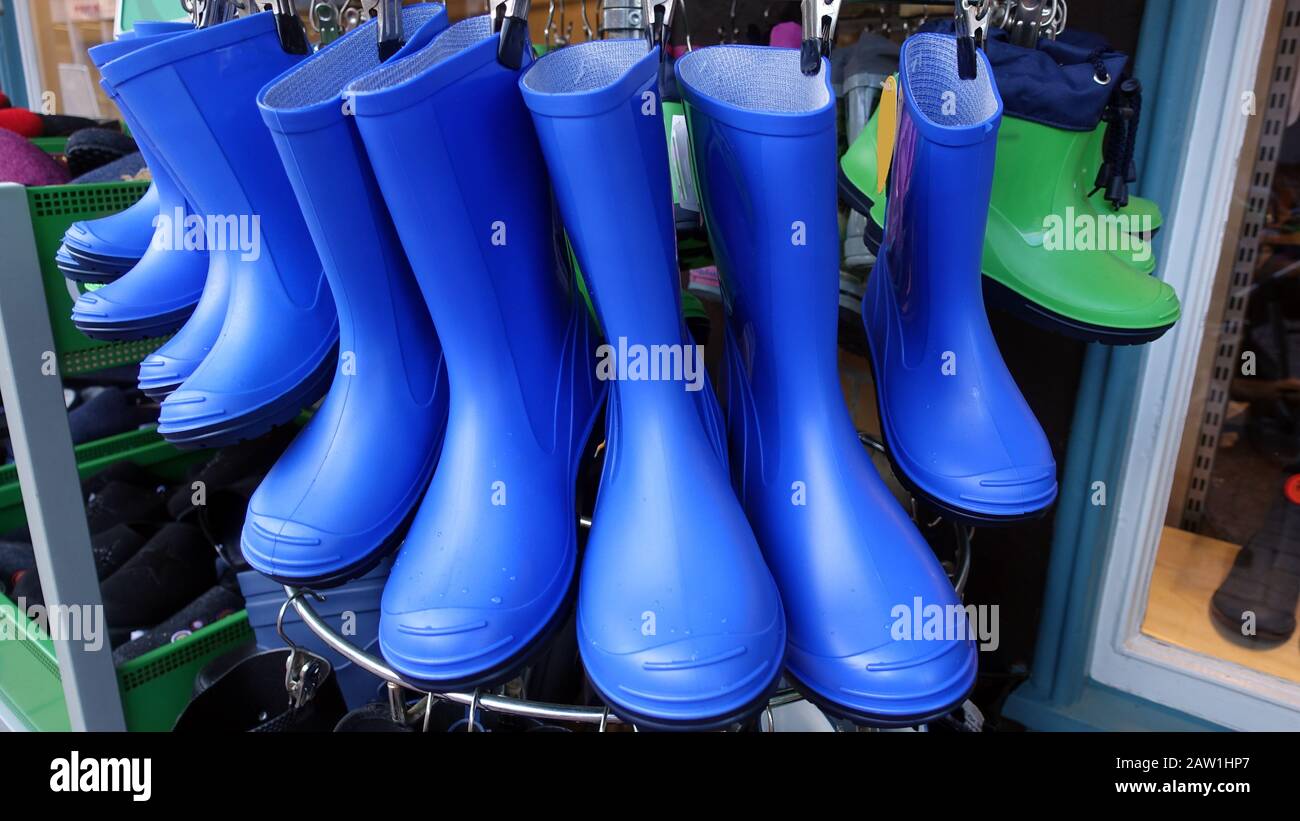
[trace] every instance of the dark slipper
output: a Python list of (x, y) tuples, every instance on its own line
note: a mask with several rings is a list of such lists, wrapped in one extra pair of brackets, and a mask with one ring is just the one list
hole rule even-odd
[(243, 608), (245, 603), (239, 594), (222, 586), (214, 586), (203, 593), (178, 612), (141, 636), (122, 645), (114, 651), (115, 664), (120, 665), (145, 653), (188, 636), (195, 631), (213, 623)]
[(215, 456), (190, 476), (190, 480), (173, 493), (167, 504), (169, 513), (173, 519), (180, 520), (195, 513), (195, 507), (193, 502), (194, 482), (202, 482), (206, 494), (238, 483), (243, 480), (264, 475), (278, 459), (298, 431), (296, 426), (289, 425), (278, 428), (259, 438), (221, 449)]
[(82, 184), (112, 182), (133, 179), (147, 166), (141, 153), (135, 152), (123, 156), (76, 177), (70, 181), (74, 184)]
[(1261, 527), (1240, 550), (1227, 577), (1212, 597), (1212, 611), (1225, 625), (1249, 639), (1263, 641), (1278, 641), (1288, 639), (1296, 629), (1295, 613), (1300, 594), (1300, 473), (1287, 478), (1282, 495), (1269, 511)]
[(143, 488), (121, 482), (111, 482), (89, 497), (86, 506), (87, 522), (92, 535), (105, 531), (114, 526), (125, 522), (158, 521), (163, 518), (165, 500), (160, 488), (156, 489)]
[(158, 410), (156, 405), (141, 405), (146, 397), (135, 389), (127, 390), (112, 385), (99, 390), (68, 414), (69, 426), (74, 444), (81, 444), (137, 429), (158, 420)]
[(133, 631), (151, 629), (182, 609), (216, 583), (215, 558), (212, 547), (199, 529), (185, 524), (173, 523), (165, 526), (116, 571), (102, 582), (101, 591), (111, 640), (115, 646), (129, 639)]
[(69, 171), (73, 177), (77, 177), (127, 155), (138, 151), (138, 147), (133, 139), (119, 130), (100, 128), (86, 128), (76, 132), (69, 137), (65, 150)]
[(55, 115), (39, 115), (44, 124), (44, 136), (67, 137), (82, 129), (98, 127), (98, 122), (88, 118), (70, 115)]

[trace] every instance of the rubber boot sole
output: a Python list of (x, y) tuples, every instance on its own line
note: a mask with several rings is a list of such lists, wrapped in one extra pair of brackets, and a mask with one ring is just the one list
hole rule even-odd
[(313, 372), (295, 388), (278, 399), (233, 419), (173, 433), (162, 433), (164, 439), (177, 448), (190, 449), (223, 447), (258, 438), (275, 428), (289, 423), (306, 407), (321, 399), (331, 383), (338, 349), (336, 344)]
[(724, 715), (701, 721), (671, 721), (646, 716), (616, 705), (588, 676), (587, 681), (595, 692), (614, 715), (637, 728), (666, 732), (676, 732), (691, 731), (700, 732), (722, 730), (738, 723), (743, 723), (753, 718), (768, 706), (770, 698), (776, 693), (784, 672), (784, 658), (782, 658), (775, 677), (753, 701)]
[(425, 680), (405, 675), (400, 676), (418, 690), (436, 693), (469, 691), (497, 686), (511, 680), (543, 651), (571, 614), (576, 601), (579, 574), (575, 573), (568, 589), (556, 610), (533, 639), (512, 656), (475, 676), (459, 679), (440, 681)]
[(795, 690), (808, 701), (830, 717), (845, 720), (859, 726), (881, 729), (897, 729), (927, 724), (942, 718), (957, 709), (967, 700), (974, 689), (974, 684), (949, 706), (941, 709), (921, 714), (906, 716), (885, 716), (852, 710), (828, 700), (815, 690), (808, 686), (788, 669), (784, 672)]
[(141, 389), (142, 393), (151, 399), (161, 401), (180, 388), (182, 383), (178, 382), (173, 384), (159, 387), (152, 387), (148, 389)]
[(93, 339), (105, 341), (129, 341), (166, 336), (177, 332), (193, 312), (194, 306), (190, 305), (184, 308), (154, 317), (126, 323), (107, 323), (75, 321), (74, 326), (86, 336)]
[(995, 307), (1039, 328), (1071, 338), (1086, 342), (1093, 342), (1114, 346), (1142, 345), (1160, 339), (1175, 323), (1149, 328), (1121, 328), (1096, 325), (1062, 315), (1031, 301), (992, 277), (984, 276), (983, 281), (986, 300)]
[[(1040, 509), (1024, 514), (1003, 516), (977, 513), (958, 508), (929, 494), (914, 483), (894, 458), (885, 420), (885, 412), (881, 402), (881, 394), (874, 364), (874, 355), (868, 355), (865, 359), (872, 378), (884, 452), (895, 478), (911, 495), (938, 510), (945, 518), (974, 526), (1004, 527), (1042, 518), (1054, 505), (1055, 501)], [(864, 299), (863, 308), (865, 321), (866, 303)], [(869, 333), (867, 343), (870, 348), (871, 342)]]

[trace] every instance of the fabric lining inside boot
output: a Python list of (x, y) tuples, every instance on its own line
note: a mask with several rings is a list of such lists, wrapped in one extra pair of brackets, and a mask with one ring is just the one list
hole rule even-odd
[(464, 20), (453, 25), (439, 35), (424, 48), (402, 59), (386, 65), (358, 79), (347, 87), (346, 91), (357, 93), (372, 92), (395, 86), (413, 78), (439, 63), (482, 41), (494, 37), (490, 19), (486, 14)]
[(561, 49), (551, 53), (529, 70), (524, 79), (525, 86), (531, 91), (547, 94), (573, 94), (593, 91), (611, 85), (647, 55), (647, 42), (641, 38), (586, 42), (581, 49)]
[(957, 71), (957, 51), (954, 37), (931, 33), (919, 33), (908, 39), (903, 48), (903, 59), (906, 65), (907, 88), (918, 110), (934, 124), (945, 127), (968, 127), (984, 122), (998, 113), (998, 103), (987, 62), (980, 60), (977, 77), (972, 80), (960, 80)]
[[(350, 81), (380, 65), (374, 30), (377, 23), (372, 20), (325, 49), (313, 58), (305, 61), (267, 91), (264, 100), (266, 106), (277, 109), (293, 109), (306, 107), (336, 98)], [(404, 8), (402, 17), (404, 30), (408, 35), (443, 11), (443, 6), (435, 3), (423, 3)]]
[(803, 74), (800, 67), (800, 53), (793, 49), (725, 46), (702, 49), (681, 59), (680, 70), (682, 80), (698, 93), (715, 98), (724, 103), (749, 110), (782, 113), (807, 113), (821, 110), (831, 101), (824, 77), (820, 74), (809, 76)]

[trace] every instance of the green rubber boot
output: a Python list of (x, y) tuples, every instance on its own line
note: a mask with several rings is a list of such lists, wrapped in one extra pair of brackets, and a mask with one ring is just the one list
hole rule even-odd
[[(1148, 240), (1161, 223), (1159, 207), (1149, 200), (1131, 196), (1127, 207), (1114, 212), (1100, 196), (1088, 197), (1101, 155), (1100, 146), (1104, 125), (1091, 132), (1068, 132), (1004, 115), (999, 134), (995, 172), (982, 264), (988, 298), (992, 303), (1032, 323), (1073, 338), (1107, 344), (1142, 344), (1158, 338), (1179, 318), (1179, 304), (1173, 288), (1152, 276), (1156, 263)], [(847, 203), (868, 215), (867, 245), (878, 246), (883, 231), (885, 199), (876, 189), (876, 114), (841, 159), (840, 190)]]

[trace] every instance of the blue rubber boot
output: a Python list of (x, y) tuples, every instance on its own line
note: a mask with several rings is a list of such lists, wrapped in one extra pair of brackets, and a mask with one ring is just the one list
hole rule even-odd
[(155, 180), (136, 203), (119, 212), (97, 219), (76, 221), (66, 231), (56, 261), (65, 277), (75, 282), (102, 283), (113, 281), (132, 268), (149, 249), (155, 230), (153, 222), (160, 209), (160, 197)]
[(728, 423), (734, 482), (784, 602), (788, 630), (786, 666), (801, 692), (830, 713), (872, 726), (911, 726), (945, 714), (962, 702), (976, 680), (976, 650), (965, 634), (926, 640), (895, 640), (891, 633), (899, 605), (909, 612), (918, 600), (959, 614), (960, 601), (930, 548), (882, 481), (859, 440), (844, 401), (837, 368), (839, 237), (836, 203), (836, 121), (829, 62), (813, 78), (801, 74), (798, 49), (722, 46), (693, 51), (676, 62), (677, 81), (686, 101), (695, 166), (707, 227), (721, 275), (727, 309)]
[(56, 263), (66, 278), (75, 282), (100, 284), (113, 281), (132, 268), (147, 251), (155, 231), (153, 221), (159, 212), (159, 194), (155, 182), (151, 184), (142, 197), (126, 209), (102, 218), (76, 221), (66, 231), (60, 248), (56, 254)]
[(1044, 433), (1005, 366), (990, 329), (983, 303), (980, 266), (1002, 103), (982, 52), (975, 80), (958, 78), (954, 36), (923, 32), (906, 40), (900, 57), (901, 98), (883, 245), (863, 298), (863, 309), (885, 442), (894, 471), (909, 490), (953, 518), (977, 524), (1002, 524), (1040, 515), (1054, 501), (1057, 490), (1054, 459)]
[(226, 240), (208, 254), (230, 272), (228, 306), (220, 333), (201, 363), (163, 403), (158, 430), (172, 444), (190, 447), (217, 447), (256, 437), (287, 421), (326, 392), (334, 369), (338, 329), (333, 297), (292, 189), (257, 109), (256, 94), (264, 84), (304, 58), (280, 47), (275, 14), (256, 14), (165, 40), (104, 65), (103, 77), (123, 98), (212, 230)]
[(212, 348), (220, 334), (228, 308), (231, 283), (231, 273), (225, 255), (211, 253), (204, 288), (197, 304), (182, 327), (161, 346), (140, 362), (138, 388), (152, 399), (163, 400), (177, 390), (199, 366)]
[[(75, 245), (69, 244), (69, 235), (65, 233), (64, 241), (57, 250), (55, 256), (55, 263), (65, 278), (75, 283), (102, 284), (114, 281), (123, 275), (138, 263), (139, 258), (102, 256), (85, 250)], [(128, 208), (134, 208), (147, 198), (149, 202), (144, 206), (156, 208), (158, 200), (157, 190), (151, 184), (141, 199)]]
[(559, 207), (608, 343), (598, 351), (597, 376), (612, 379), (606, 418), (605, 464), (582, 570), (577, 621), (580, 651), (591, 683), (615, 713), (643, 728), (674, 729), (723, 727), (762, 708), (780, 676), (786, 641), (785, 619), (776, 586), (730, 484), (721, 415), (703, 369), (700, 349), (690, 344), (681, 312), (669, 167), (658, 98), (659, 51), (642, 40), (605, 40), (571, 46), (546, 55), (528, 71), (521, 83), (548, 164)]
[[(210, 350), (219, 335), (227, 311), (230, 280), (230, 272), (223, 256), (207, 256), (209, 260), (201, 296), (181, 328), (161, 346), (141, 361), (139, 388), (152, 399), (163, 400), (179, 387), (197, 367)], [(125, 33), (117, 42), (125, 41), (129, 36), (150, 37), (160, 34), (177, 34), (194, 30), (191, 24), (160, 21), (137, 21), (135, 29)], [(139, 145), (147, 147), (153, 158), (172, 181), (179, 185), (181, 181), (169, 170), (166, 160), (154, 146), (143, 124), (132, 115), (132, 131)], [(100, 80), (104, 90), (123, 112), (127, 109), (126, 104), (107, 81)], [(118, 53), (108, 51), (98, 52), (101, 67), (110, 60), (134, 50), (126, 46)], [(193, 207), (187, 198), (187, 211), (193, 214)], [(108, 48), (102, 45), (91, 51)]]
[(577, 562), (576, 479), (580, 456), (603, 395), (593, 373), (593, 333), (570, 274), (558, 274), (550, 195), (544, 163), (518, 88), (519, 71), (498, 63), (500, 35), (492, 33), (488, 16), (458, 22), (410, 58), (393, 62), (351, 85), (357, 124), (443, 345), (452, 394), (439, 465), (389, 576), (382, 602), (379, 645), (387, 662), (406, 677), (438, 690), (480, 687), (511, 678), (569, 614)]
[[(124, 102), (110, 88), (106, 88), (133, 133), (153, 179), (152, 190), (156, 191), (159, 209), (153, 239), (147, 251), (131, 270), (103, 288), (81, 295), (73, 306), (72, 319), (75, 326), (89, 337), (104, 340), (131, 340), (171, 334), (180, 328), (192, 313), (203, 291), (208, 271), (208, 255), (206, 250), (185, 247), (174, 240), (183, 233), (186, 217), (193, 213), (179, 186), (172, 178), (141, 125)], [(136, 37), (97, 46), (89, 50), (88, 56), (98, 66), (181, 33), (182, 29), (174, 29), (147, 37), (138, 31)]]
[[(379, 66), (375, 21), (368, 21), (266, 85), (257, 97), (261, 114), (272, 134), (330, 281), (339, 316), (341, 356), (330, 391), (313, 417), (272, 468), (251, 498), (241, 537), (243, 556), (255, 569), (283, 584), (328, 587), (365, 574), (397, 546), (433, 472), (447, 411), (447, 389), (441, 350), (428, 312), (395, 231), (351, 117), (344, 113), (340, 93), (350, 80)], [(403, 30), (413, 34), (406, 46), (417, 48), (447, 26), (444, 6), (428, 3), (404, 7)]]
[[(74, 282), (101, 284), (114, 281), (130, 270), (149, 249), (156, 230), (152, 222), (159, 212), (159, 192), (155, 183), (151, 183), (145, 194), (128, 208), (102, 219), (76, 221), (65, 234), (64, 242), (56, 253), (55, 262), (65, 277)], [(138, 37), (175, 33), (193, 29), (189, 23), (173, 23), (157, 21), (138, 21), (136, 28), (119, 35), (117, 42), (124, 42)], [(90, 56), (96, 67), (109, 58), (97, 47)]]

